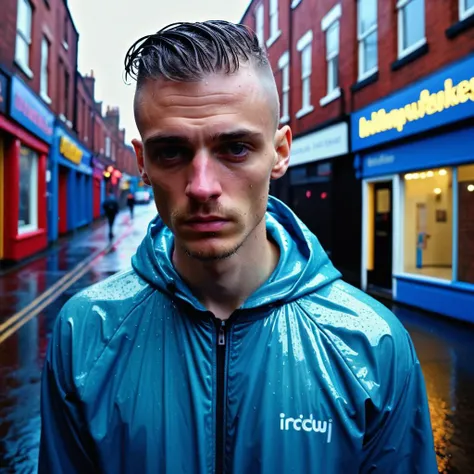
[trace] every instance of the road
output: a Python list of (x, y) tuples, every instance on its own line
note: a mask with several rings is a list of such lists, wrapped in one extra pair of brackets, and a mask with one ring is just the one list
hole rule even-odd
[[(130, 266), (130, 259), (145, 233), (147, 225), (154, 214), (153, 206), (137, 206), (133, 222), (125, 211), (119, 215), (115, 231), (116, 237), (111, 246), (108, 242), (107, 230), (103, 223), (96, 223), (92, 228), (81, 232), (62, 242), (42, 256), (20, 267), (0, 274), (0, 474), (36, 473), (40, 424), (39, 407), (40, 377), (46, 351), (54, 321), (62, 305), (79, 290)], [(410, 332), (423, 368), (427, 385), (439, 470), (442, 474), (474, 474), (474, 367), (471, 363), (474, 343), (474, 328), (398, 306), (391, 308)]]

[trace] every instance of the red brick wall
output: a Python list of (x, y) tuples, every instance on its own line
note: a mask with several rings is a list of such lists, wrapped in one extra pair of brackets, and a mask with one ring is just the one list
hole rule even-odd
[(12, 71), (15, 48), (16, 29), (17, 7), (17, 0), (2, 0), (1, 4), (0, 25), (0, 63), (9, 70)]
[(93, 108), (93, 100), (90, 95), (86, 85), (81, 75), (77, 72), (77, 111), (75, 127), (79, 136), (83, 143), (90, 147), (93, 145), (92, 140), (93, 140), (92, 129), (93, 119), (91, 115)]
[[(29, 67), (33, 74), (32, 78), (28, 77), (21, 68), (14, 64), (17, 16), (17, 0), (2, 0), (0, 20), (0, 60), (6, 68), (18, 74), (38, 95), (40, 88), (41, 48), (42, 38), (46, 37), (50, 43), (49, 58), (49, 70), (48, 95), (52, 101), (49, 106), (54, 113), (58, 115), (65, 111), (64, 74), (64, 68), (69, 72), (68, 118), (72, 123), (74, 116), (74, 92), (75, 86), (74, 81), (77, 64), (77, 41), (78, 35), (68, 13), (64, 0), (49, 0), (49, 6), (42, 0), (29, 0), (33, 8), (31, 37), (32, 43), (30, 48)], [(68, 46), (67, 51), (63, 45), (65, 19), (68, 15)]]
[[(353, 105), (355, 110), (383, 97), (393, 91), (400, 89), (450, 63), (457, 60), (474, 51), (474, 27), (460, 34), (455, 39), (448, 39), (445, 34), (446, 30), (458, 21), (458, 0), (451, 0), (437, 1), (425, 0), (426, 13), (425, 17), (426, 27), (426, 37), (429, 49), (428, 53), (396, 71), (391, 71), (391, 65), (397, 58), (398, 41), (397, 36), (397, 17), (394, 1), (379, 1), (378, 21), (379, 43), (379, 80), (354, 94)], [(343, 0), (343, 13), (353, 6), (355, 16), (355, 2), (351, 0)], [(355, 83), (357, 76), (357, 56), (354, 54), (355, 72), (352, 79)]]
[[(431, 1), (425, 0), (426, 16), (426, 35), (429, 52), (421, 57), (395, 71), (390, 70), (392, 63), (398, 59), (398, 37), (396, 0), (378, 0), (378, 57), (379, 77), (377, 81), (355, 92), (351, 92), (351, 86), (357, 82), (358, 71), (357, 16), (357, 0), (301, 0), (300, 4), (292, 11), (292, 42), (290, 50), (290, 106), (291, 126), (295, 136), (364, 106), (412, 83), (448, 64), (474, 51), (474, 27), (451, 39), (446, 38), (445, 30), (458, 21), (458, 0)], [(321, 29), (321, 20), (337, 3), (341, 3), (342, 13), (340, 20), (340, 51), (339, 60), (341, 97), (323, 107), (318, 103), (327, 93), (327, 78), (325, 34)], [(301, 55), (296, 49), (297, 42), (311, 28), (313, 32), (312, 54), (311, 102), (315, 110), (299, 119), (294, 118), (302, 103), (301, 76)], [(279, 0), (280, 28), (283, 34), (268, 50), (278, 88), (281, 90), (281, 76), (277, 68), (277, 62), (282, 53), (288, 49), (289, 39), (289, 0)], [(243, 23), (255, 29), (255, 8), (262, 0), (254, 0), (245, 13), (242, 19)], [(264, 20), (265, 40), (269, 37), (269, 0), (263, 0), (265, 11)]]

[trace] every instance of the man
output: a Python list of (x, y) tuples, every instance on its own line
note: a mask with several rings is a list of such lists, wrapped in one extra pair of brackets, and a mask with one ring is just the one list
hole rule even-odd
[(136, 43), (127, 54), (126, 71), (137, 76), (135, 118), (142, 139), (133, 141), (143, 182), (153, 187), (158, 214), (132, 261), (132, 269), (116, 275), (76, 295), (61, 310), (50, 346), (43, 380), (40, 473), (269, 473), (437, 473), (423, 376), (411, 340), (400, 322), (383, 306), (341, 280), (316, 239), (284, 204), (268, 196), (270, 180), (280, 178), (288, 167), (292, 134), (288, 126), (278, 129), (278, 97), (271, 69), (255, 35), (244, 27), (218, 20), (192, 24), (174, 24)]
[(115, 195), (110, 191), (107, 197), (103, 203), (103, 209), (109, 224), (109, 240), (113, 239), (114, 236), (113, 231), (113, 227), (115, 219), (119, 211), (119, 207), (118, 202)]
[(127, 205), (129, 208), (130, 212), (130, 216), (133, 221), (133, 214), (135, 203), (135, 198), (133, 193), (131, 191), (127, 196)]

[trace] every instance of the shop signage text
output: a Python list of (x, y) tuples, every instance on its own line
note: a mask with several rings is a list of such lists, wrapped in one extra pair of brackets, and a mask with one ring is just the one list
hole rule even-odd
[(442, 112), (449, 107), (453, 107), (466, 102), (470, 100), (474, 102), (474, 76), (469, 80), (464, 80), (453, 86), (453, 80), (450, 78), (444, 82), (444, 89), (436, 92), (432, 93), (427, 89), (422, 90), (419, 97), (419, 100), (398, 108), (393, 109), (388, 112), (383, 108), (372, 112), (370, 120), (362, 116), (359, 121), (359, 137), (363, 138), (392, 129), (396, 129), (399, 133), (403, 130), (407, 122), (423, 119), (427, 115), (431, 115)]
[(54, 115), (48, 109), (33, 93), (32, 91), (17, 78), (13, 76), (11, 88), (10, 114), (15, 120), (47, 143), (51, 143), (53, 135)]
[(385, 143), (418, 133), (434, 130), (438, 127), (474, 116), (474, 54), (455, 64), (440, 70), (426, 78), (356, 112), (351, 115), (351, 123), (352, 149), (356, 151)]
[(294, 140), (291, 147), (290, 166), (294, 166), (306, 163), (343, 155), (348, 153), (348, 123), (342, 122)]
[(6, 111), (7, 91), (8, 81), (6, 76), (0, 72), (0, 113), (5, 113)]
[(61, 135), (59, 145), (59, 151), (61, 155), (73, 163), (78, 164), (81, 162), (83, 154), (82, 150), (66, 137)]

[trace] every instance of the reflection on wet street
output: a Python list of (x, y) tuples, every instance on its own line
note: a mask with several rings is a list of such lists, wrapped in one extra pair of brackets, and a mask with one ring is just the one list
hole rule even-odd
[[(116, 231), (117, 237), (115, 245), (107, 250), (93, 267), (35, 317), (0, 344), (0, 473), (36, 473), (40, 423), (39, 408), (40, 376), (51, 330), (59, 310), (66, 300), (82, 288), (100, 280), (130, 265), (130, 258), (144, 234), (147, 224), (154, 214), (152, 205), (136, 209), (135, 221), (131, 222), (126, 213), (120, 216)], [(409, 331), (414, 341), (423, 369), (427, 386), (439, 468), (439, 473), (464, 474), (474, 473), (474, 368), (471, 363), (474, 341), (474, 328), (446, 319), (435, 318), (409, 309), (393, 306), (393, 310)], [(0, 276), (0, 326), (6, 319), (26, 306), (88, 256), (107, 247), (106, 229), (102, 225), (74, 237), (72, 241), (59, 247), (50, 253), (16, 271)]]

